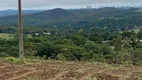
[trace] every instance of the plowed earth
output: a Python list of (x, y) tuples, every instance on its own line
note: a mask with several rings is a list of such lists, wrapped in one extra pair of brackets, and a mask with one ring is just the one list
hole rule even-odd
[(99, 63), (78, 62), (70, 62), (48, 61), (41, 61), (31, 62), (27, 64), (21, 64), (11, 63), (5, 60), (0, 60), (0, 80), (142, 80), (142, 67), (130, 66), (129, 66), (111, 65)]

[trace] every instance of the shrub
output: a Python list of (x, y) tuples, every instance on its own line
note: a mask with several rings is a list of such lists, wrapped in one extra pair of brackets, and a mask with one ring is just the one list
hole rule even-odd
[(24, 62), (24, 60), (18, 59), (14, 57), (7, 57), (6, 60), (10, 62), (16, 63), (20, 63), (23, 64)]
[(61, 54), (58, 54), (56, 58), (57, 60), (66, 61), (67, 60), (65, 56)]
[(6, 60), (10, 62), (17, 62), (17, 59), (13, 57), (7, 57)]

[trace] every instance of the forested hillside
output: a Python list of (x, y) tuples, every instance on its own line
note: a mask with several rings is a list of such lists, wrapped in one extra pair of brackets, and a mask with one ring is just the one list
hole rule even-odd
[[(142, 25), (142, 13), (140, 9), (136, 8), (132, 8), (126, 9), (120, 8), (104, 7), (106, 8), (92, 9), (76, 9), (68, 10), (57, 8), (58, 9), (49, 10), (38, 13), (27, 15), (23, 16), (24, 26), (39, 26), (54, 27), (52, 26), (61, 27), (75, 27), (73, 28), (79, 27), (88, 28), (101, 27), (105, 28), (103, 27), (118, 29), (124, 30), (124, 27), (133, 28), (134, 26), (138, 26), (138, 27)], [(17, 16), (7, 16), (5, 17), (1, 17), (0, 20), (0, 25), (13, 25), (17, 24)]]
[[(12, 15), (17, 15), (18, 13), (18, 11), (16, 10), (0, 10), (0, 17)], [(23, 15), (31, 14), (36, 13), (43, 11), (44, 10), (23, 10)]]
[[(23, 16), (24, 34), (24, 45), (25, 57), (30, 58), (51, 59), (55, 60), (72, 61), (93, 61), (109, 63), (121, 64), (125, 64), (142, 65), (142, 22), (142, 13), (140, 9), (136, 8), (132, 8), (126, 9), (106, 7), (107, 8), (93, 9), (79, 9), (67, 10), (58, 8), (56, 9), (45, 11), (38, 13)], [(6, 16), (0, 18), (0, 34), (0, 48), (0, 56), (2, 57), (6, 57), (11, 56), (18, 57), (18, 47), (17, 24), (17, 16)]]

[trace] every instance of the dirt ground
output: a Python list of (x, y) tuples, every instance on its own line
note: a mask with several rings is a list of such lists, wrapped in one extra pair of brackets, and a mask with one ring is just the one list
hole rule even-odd
[(0, 60), (0, 80), (142, 80), (142, 67), (135, 66), (121, 65), (111, 65), (99, 63), (87, 62), (70, 62), (48, 61), (29, 61), (28, 63), (24, 64), (11, 63), (5, 60)]

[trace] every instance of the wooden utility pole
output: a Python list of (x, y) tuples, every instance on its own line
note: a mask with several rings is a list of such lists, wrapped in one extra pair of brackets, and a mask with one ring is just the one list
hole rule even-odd
[(24, 58), (24, 54), (23, 43), (23, 33), (22, 20), (22, 11), (21, 4), (21, 0), (18, 0), (18, 22), (19, 36), (19, 55), (20, 59), (23, 59)]

